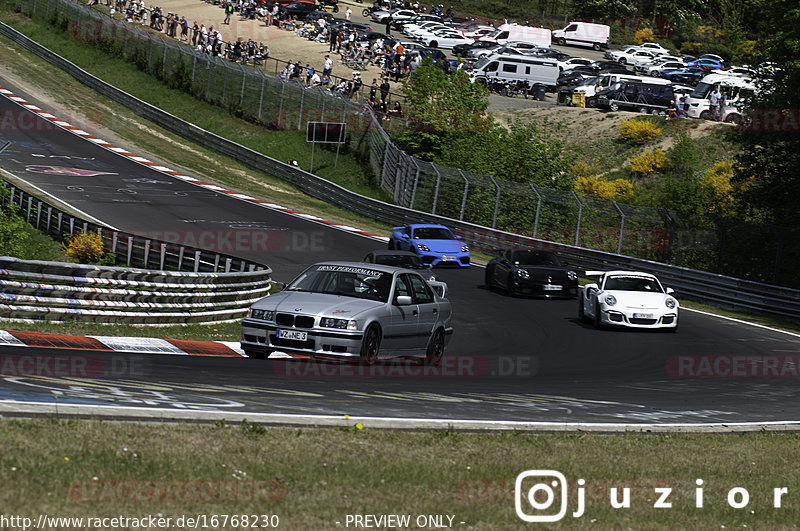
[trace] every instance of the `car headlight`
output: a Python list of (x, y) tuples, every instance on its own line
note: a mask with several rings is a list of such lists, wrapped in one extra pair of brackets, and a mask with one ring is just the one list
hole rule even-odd
[(462, 244), (461, 252), (469, 252), (469, 248), (468, 245), (464, 244), (463, 246)]
[(320, 327), (331, 328), (346, 330), (356, 330), (356, 321), (354, 320), (331, 318), (322, 318), (320, 321)]
[(573, 271), (569, 270), (571, 271), (567, 271), (566, 275), (569, 280), (577, 280), (577, 274)]
[(430, 252), (430, 248), (427, 246), (423, 244), (419, 244), (418, 242), (417, 246), (418, 250), (425, 252)]
[(271, 321), (274, 319), (274, 311), (270, 310), (250, 309), (249, 316), (250, 318)]
[(669, 297), (665, 299), (665, 304), (668, 309), (674, 309), (676, 306), (677, 302), (674, 298)]
[(518, 277), (525, 279), (529, 279), (529, 274), (526, 270), (522, 269), (517, 269), (516, 268), (515, 273)]
[(614, 306), (617, 302), (616, 298), (612, 295), (608, 294), (604, 299), (606, 305), (610, 306)]

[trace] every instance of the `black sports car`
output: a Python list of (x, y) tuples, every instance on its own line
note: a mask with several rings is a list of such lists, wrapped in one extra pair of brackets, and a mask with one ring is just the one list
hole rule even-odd
[(578, 278), (576, 272), (570, 269), (567, 263), (560, 260), (556, 253), (548, 251), (517, 249), (496, 251), (499, 255), (488, 263), (485, 274), (485, 283), (488, 288), (500, 287), (506, 290), (511, 296), (524, 295), (551, 297), (576, 297), (578, 292)]
[(362, 261), (368, 263), (387, 265), (415, 270), (419, 270), (421, 275), (427, 280), (438, 281), (430, 266), (423, 263), (417, 254), (409, 251), (389, 250), (375, 250), (367, 254)]

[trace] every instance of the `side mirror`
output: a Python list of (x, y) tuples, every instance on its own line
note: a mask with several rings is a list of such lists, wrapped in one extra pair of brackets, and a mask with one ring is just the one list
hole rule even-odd
[(458, 235), (455, 235), (455, 239), (460, 240), (462, 240), (462, 237)]
[(671, 287), (667, 287), (666, 290), (666, 294), (670, 295), (675, 293), (675, 290), (672, 288)]
[(398, 296), (396, 299), (396, 304), (400, 306), (405, 306), (410, 305), (412, 304), (412, 300), (411, 296)]
[(272, 281), (272, 287), (271, 292), (276, 293), (284, 290), (285, 289), (287, 284), (283, 282)]
[(583, 289), (587, 292), (595, 291), (599, 291), (599, 286), (595, 283), (589, 283), (591, 284), (586, 284)]
[(407, 234), (401, 234), (401, 238), (404, 240), (410, 240), (410, 236)]

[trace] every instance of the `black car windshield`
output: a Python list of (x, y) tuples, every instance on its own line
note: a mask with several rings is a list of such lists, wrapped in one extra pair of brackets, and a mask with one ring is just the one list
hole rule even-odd
[(426, 267), (416, 255), (410, 254), (406, 255), (386, 254), (375, 254), (374, 259), (375, 263), (380, 264), (398, 267), (403, 267), (413, 269), (425, 269)]
[(527, 266), (561, 266), (560, 262), (555, 254), (548, 252), (526, 251), (519, 251), (512, 254), (512, 262), (514, 265)]
[(326, 264), (309, 268), (293, 281), (284, 291), (300, 291), (329, 294), (387, 302), (391, 287), (392, 277), (390, 273), (374, 270), (364, 267)]
[(415, 229), (413, 233), (413, 239), (438, 240), (450, 240), (455, 239), (454, 236), (450, 230), (442, 227), (421, 227)]
[(605, 280), (604, 290), (645, 292), (658, 293), (664, 293), (658, 281), (654, 279), (644, 277), (626, 276), (613, 276)]

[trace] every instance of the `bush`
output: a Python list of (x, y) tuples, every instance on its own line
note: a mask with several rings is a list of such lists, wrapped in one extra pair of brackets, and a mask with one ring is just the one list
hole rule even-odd
[(660, 137), (662, 133), (662, 129), (652, 121), (645, 119), (631, 118), (620, 123), (619, 134), (620, 138), (630, 143), (638, 145), (642, 145), (652, 141)]
[(631, 197), (633, 190), (633, 184), (625, 179), (608, 180), (602, 177), (591, 175), (587, 176), (581, 176), (577, 178), (575, 188), (577, 193), (595, 197), (606, 200), (625, 200)]
[(661, 149), (657, 148), (651, 151), (642, 153), (641, 155), (632, 159), (629, 167), (630, 171), (641, 176), (646, 176), (661, 170), (665, 167), (666, 159), (666, 155)]
[(77, 233), (68, 239), (64, 246), (66, 254), (71, 258), (81, 263), (95, 263), (101, 260), (105, 253), (102, 237), (98, 234), (94, 233)]
[(652, 42), (654, 39), (654, 34), (652, 29), (648, 28), (641, 28), (635, 32), (634, 40), (635, 44), (640, 45), (645, 42)]

